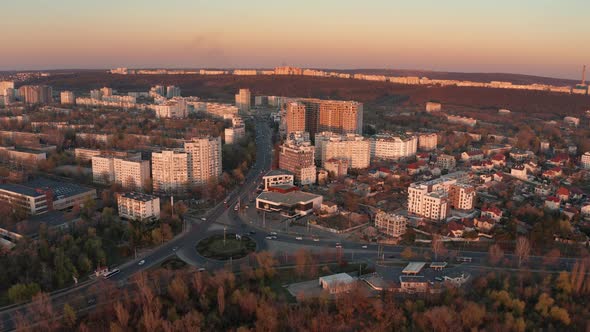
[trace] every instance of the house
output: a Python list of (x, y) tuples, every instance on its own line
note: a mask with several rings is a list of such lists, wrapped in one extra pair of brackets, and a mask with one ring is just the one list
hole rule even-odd
[(535, 193), (537, 196), (544, 197), (550, 195), (552, 187), (550, 185), (544, 184), (540, 184), (535, 187)]
[(502, 182), (505, 178), (505, 175), (503, 173), (499, 172), (498, 172), (493, 175), (493, 180), (498, 182)]
[(538, 172), (539, 168), (537, 164), (538, 163), (536, 163), (532, 161), (528, 161), (528, 162), (524, 164), (524, 166), (527, 170), (528, 173), (534, 174)]
[(550, 196), (546, 198), (545, 203), (545, 208), (549, 209), (550, 210), (558, 210), (560, 207), (560, 199), (554, 196)]
[(527, 169), (523, 166), (525, 165), (516, 165), (511, 168), (511, 175), (516, 178), (525, 181), (523, 180), (527, 180)]
[(582, 198), (584, 194), (584, 193), (580, 188), (574, 187), (572, 187), (568, 190), (570, 190), (570, 199), (575, 200), (583, 199)]
[(329, 201), (325, 201), (321, 203), (321, 210), (322, 214), (330, 214), (328, 215), (337, 214), (338, 212), (338, 206), (336, 203)]
[(484, 171), (493, 169), (494, 166), (493, 162), (488, 160), (486, 160), (479, 162), (475, 162), (471, 165), (471, 169), (475, 171)]
[(493, 207), (486, 207), (482, 209), (481, 214), (482, 217), (493, 219), (495, 221), (500, 221), (501, 218), (503, 214), (502, 210), (495, 206), (491, 206)]
[(587, 205), (583, 205), (581, 209), (581, 212), (584, 217), (589, 217), (590, 215), (590, 204), (585, 204)]
[(523, 161), (534, 156), (534, 154), (532, 151), (512, 150), (509, 154), (511, 158), (517, 161)]
[(465, 230), (465, 226), (455, 221), (452, 221), (447, 224), (447, 227), (449, 231), (449, 233), (456, 237), (461, 237), (463, 234)]
[(430, 154), (425, 152), (421, 153), (416, 154), (416, 159), (419, 161), (423, 161), (428, 162), (430, 159)]
[(560, 201), (568, 201), (570, 197), (570, 192), (567, 188), (563, 187), (560, 187), (556, 192), (556, 197), (560, 199)]
[(495, 167), (499, 168), (500, 167), (504, 167), (506, 164), (506, 156), (503, 154), (495, 154), (491, 159), (491, 161)]
[(407, 171), (409, 175), (413, 175), (421, 173), (428, 169), (426, 162), (422, 161), (417, 161), (417, 162), (409, 164), (407, 167)]
[(461, 155), (461, 159), (464, 161), (479, 161), (483, 160), (484, 156), (484, 153), (480, 150), (475, 150), (473, 151), (467, 151), (462, 153)]
[(549, 169), (543, 172), (543, 177), (550, 179), (555, 179), (553, 178), (561, 177), (563, 174), (561, 167), (555, 167), (551, 169)]
[(487, 232), (491, 231), (495, 225), (497, 221), (488, 217), (479, 217), (481, 218), (476, 218), (474, 221), (475, 227), (478, 231)]
[(548, 166), (549, 165), (556, 166), (562, 166), (569, 162), (569, 156), (566, 154), (560, 154), (547, 161)]
[(571, 206), (567, 206), (563, 211), (563, 214), (568, 217), (569, 220), (573, 219), (575, 216), (579, 214), (579, 212), (575, 207)]
[(480, 176), (480, 180), (484, 182), (482, 183), (487, 183), (493, 181), (493, 176), (490, 174), (483, 174), (481, 175)]

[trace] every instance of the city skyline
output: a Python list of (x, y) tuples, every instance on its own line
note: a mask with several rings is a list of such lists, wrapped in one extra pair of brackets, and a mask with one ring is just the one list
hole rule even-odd
[(488, 72), (517, 73), (579, 80), (582, 65), (590, 63), (590, 46), (582, 40), (589, 4), (582, 1), (568, 1), (567, 5), (551, 1), (524, 1), (517, 4), (502, 1), (491, 4), (459, 0), (441, 4), (429, 0), (416, 4), (371, 0), (358, 9), (352, 1), (309, 3), (305, 1), (276, 3), (264, 0), (253, 2), (226, 1), (222, 4), (209, 1), (192, 2), (180, 0), (168, 1), (165, 8), (153, 1), (129, 1), (122, 3), (106, 0), (100, 3), (82, 3), (66, 0), (55, 3), (37, 0), (5, 3), (5, 9), (0, 15), (0, 27), (20, 33), (2, 34), (0, 41), (6, 46), (0, 64), (0, 70), (18, 70), (127, 67), (188, 67), (269, 68), (284, 64), (303, 67), (345, 69), (363, 68), (410, 69), (461, 72)]

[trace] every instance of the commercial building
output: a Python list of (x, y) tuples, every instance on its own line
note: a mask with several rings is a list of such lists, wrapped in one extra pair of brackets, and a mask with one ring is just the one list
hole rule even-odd
[(316, 158), (320, 160), (323, 168), (327, 160), (335, 159), (346, 160), (349, 168), (356, 169), (362, 169), (370, 167), (371, 153), (371, 142), (360, 135), (352, 134), (341, 135), (330, 132), (322, 132), (315, 135)]
[(280, 169), (275, 169), (277, 170), (272, 170), (265, 174), (262, 178), (264, 186), (264, 190), (267, 191), (272, 187), (281, 186), (293, 186), (294, 182), (294, 175), (290, 172)]
[(312, 99), (297, 99), (297, 101), (305, 105), (306, 115), (306, 122), (305, 127), (312, 137), (317, 133), (327, 131), (342, 134), (362, 134), (363, 124), (363, 104), (355, 101), (343, 101)]
[(323, 196), (300, 191), (298, 190), (290, 190), (286, 191), (263, 191), (256, 199), (256, 205), (257, 209), (269, 212), (277, 212), (282, 215), (291, 217), (301, 215), (306, 215), (320, 209), (323, 200)]
[(326, 290), (331, 294), (336, 294), (349, 291), (352, 289), (356, 282), (356, 279), (352, 277), (346, 273), (333, 274), (335, 275), (324, 276), (319, 278), (319, 283), (320, 287)]
[(401, 134), (397, 135), (387, 134), (379, 134), (371, 137), (371, 158), (379, 160), (396, 160), (409, 157), (416, 155), (418, 143), (418, 138), (413, 135)]
[(399, 237), (403, 235), (406, 231), (408, 219), (401, 215), (393, 213), (388, 213), (380, 210), (376, 213), (375, 218), (375, 227), (381, 232), (389, 236), (394, 237)]
[(287, 135), (293, 132), (303, 132), (306, 130), (305, 126), (306, 112), (305, 105), (295, 102), (291, 102), (287, 104), (286, 111), (286, 131)]
[(442, 106), (440, 103), (432, 102), (427, 102), (426, 105), (425, 109), (427, 113), (434, 112), (440, 112), (442, 108)]
[(61, 104), (75, 104), (75, 96), (73, 92), (71, 91), (62, 91), (60, 94), (60, 100)]
[(126, 193), (118, 195), (117, 198), (118, 212), (120, 217), (137, 221), (143, 221), (156, 220), (160, 218), (160, 200), (158, 197), (141, 193), (131, 192), (133, 193)]
[(152, 174), (153, 188), (154, 192), (164, 192), (169, 193), (178, 192), (182, 192), (188, 189), (188, 163), (189, 155), (183, 150), (167, 150), (169, 151), (156, 152), (152, 153)]
[[(468, 174), (465, 172), (454, 172), (433, 180), (421, 182), (416, 182), (409, 185), (408, 192), (408, 212), (428, 219), (437, 220), (445, 220), (455, 197), (459, 196), (459, 201), (454, 202), (462, 207), (466, 205), (460, 205), (467, 201), (470, 193), (466, 191), (457, 193), (453, 191), (454, 196), (450, 198), (451, 186), (459, 183), (463, 183), (468, 180)], [(462, 192), (465, 196), (461, 196)]]
[(280, 146), (279, 159), (279, 168), (286, 170), (294, 174), (294, 177), (298, 184), (303, 185), (312, 184), (316, 182), (315, 149), (310, 142), (302, 141), (289, 140)]
[(235, 103), (240, 112), (244, 113), (245, 112), (249, 112), (251, 107), (251, 94), (249, 89), (240, 89), (238, 94), (235, 95)]
[(418, 146), (419, 150), (424, 151), (431, 151), (436, 150), (438, 141), (438, 135), (435, 133), (423, 133), (418, 135)]
[(96, 190), (69, 183), (55, 181), (43, 178), (39, 178), (22, 184), (0, 184), (0, 201), (7, 203), (14, 209), (18, 209), (29, 215), (36, 215), (45, 213), (55, 210), (66, 210), (82, 204), (88, 199), (96, 199)]
[(41, 103), (45, 104), (53, 102), (53, 98), (52, 97), (53, 91), (50, 86), (42, 85), (23, 85), (18, 90), (20, 96), (25, 103), (30, 104), (36, 104)]
[(222, 160), (221, 137), (205, 137), (203, 138), (193, 138), (192, 140), (184, 142), (184, 149), (188, 155), (188, 180), (190, 185), (204, 185), (213, 180), (218, 180), (220, 175), (222, 174)]

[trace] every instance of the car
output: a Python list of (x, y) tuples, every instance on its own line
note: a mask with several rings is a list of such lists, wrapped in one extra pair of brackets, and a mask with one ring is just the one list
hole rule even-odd
[(92, 297), (93, 298), (89, 298), (87, 301), (88, 306), (89, 305), (93, 305), (96, 304), (96, 298)]
[(277, 233), (273, 231), (268, 234), (272, 235), (277, 235)]
[(138, 262), (138, 265), (141, 266), (145, 264), (145, 260), (142, 260)]
[(252, 235), (256, 234), (256, 231), (249, 231), (249, 234)]
[(367, 245), (363, 245), (362, 247), (363, 249), (367, 249), (369, 247)]
[(440, 282), (442, 282), (444, 279), (442, 277), (438, 276), (433, 279)]
[(301, 237), (296, 237), (295, 239), (300, 241), (304, 239)]
[(199, 267), (198, 272), (204, 272), (207, 270), (204, 268), (200, 268)]
[(313, 238), (314, 243), (315, 242), (319, 242), (320, 241), (319, 238)]
[(207, 219), (204, 217), (201, 218), (202, 221), (206, 221)]
[(273, 241), (274, 240), (277, 239), (277, 236), (272, 236)]
[(178, 248), (176, 245), (172, 250), (173, 252), (174, 250), (174, 252), (178, 250)]
[(272, 236), (266, 236), (265, 238), (268, 240), (272, 240)]

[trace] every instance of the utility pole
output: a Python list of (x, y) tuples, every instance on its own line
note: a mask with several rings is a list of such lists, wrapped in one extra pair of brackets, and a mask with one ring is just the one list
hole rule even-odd
[(224, 235), (223, 244), (225, 247), (226, 241), (226, 232), (227, 226), (224, 226)]

